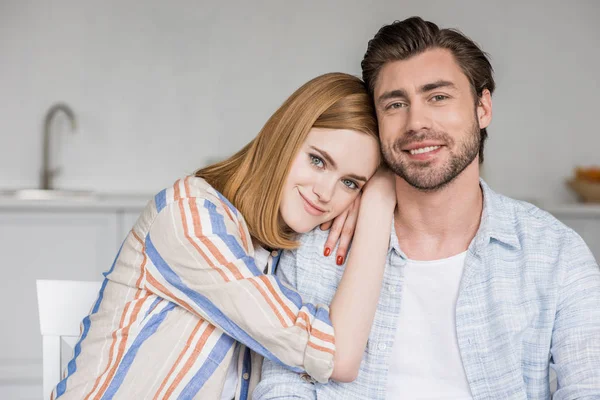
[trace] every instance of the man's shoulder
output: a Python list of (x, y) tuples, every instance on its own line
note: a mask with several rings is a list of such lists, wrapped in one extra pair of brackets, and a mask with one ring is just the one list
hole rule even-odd
[(499, 226), (511, 224), (513, 229), (519, 240), (523, 244), (534, 242), (542, 242), (549, 246), (552, 242), (563, 243), (570, 241), (566, 239), (576, 240), (579, 236), (575, 231), (566, 225), (552, 214), (531, 203), (524, 201), (511, 198), (502, 194), (494, 193), (495, 210), (497, 214), (493, 216)]

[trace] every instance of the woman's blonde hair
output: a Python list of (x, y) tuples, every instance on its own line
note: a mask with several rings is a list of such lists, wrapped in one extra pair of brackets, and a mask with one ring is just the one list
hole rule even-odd
[(303, 144), (311, 128), (342, 129), (355, 130), (377, 138), (377, 124), (372, 103), (364, 84), (359, 78), (343, 73), (328, 73), (312, 79), (295, 91), (269, 119), (254, 140), (228, 159), (196, 171), (195, 176), (203, 178), (212, 186), (221, 193), (238, 209), (244, 217), (252, 237), (267, 248), (288, 249), (296, 247), (295, 234), (281, 220), (279, 210), (283, 186), (295, 156)]

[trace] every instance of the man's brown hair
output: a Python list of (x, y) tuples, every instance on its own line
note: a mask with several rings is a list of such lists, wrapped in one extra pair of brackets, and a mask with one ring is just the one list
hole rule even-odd
[[(476, 104), (486, 88), (492, 94), (495, 88), (493, 70), (487, 54), (481, 50), (477, 44), (459, 31), (454, 29), (440, 29), (435, 23), (426, 21), (419, 17), (412, 17), (402, 21), (397, 21), (382, 27), (368, 44), (367, 50), (361, 63), (362, 71), (362, 76), (371, 96), (373, 96), (375, 86), (381, 69), (386, 63), (396, 61), (405, 60), (431, 49), (447, 49), (452, 53), (463, 72), (469, 80)], [(484, 143), (488, 136), (486, 128), (480, 130), (480, 138), (479, 161), (483, 162)]]

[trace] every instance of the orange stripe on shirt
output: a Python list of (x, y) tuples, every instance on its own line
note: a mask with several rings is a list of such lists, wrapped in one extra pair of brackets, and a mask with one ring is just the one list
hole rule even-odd
[(190, 192), (189, 183), (190, 176), (188, 176), (184, 179), (184, 183), (185, 197), (190, 196)]
[(225, 258), (212, 241), (207, 238), (203, 233), (200, 215), (195, 199), (189, 199), (189, 204), (193, 220), (195, 237), (201, 240), (204, 245), (208, 248), (211, 253), (221, 265), (225, 266), (234, 276), (238, 280), (245, 279), (235, 265)]
[(141, 284), (143, 280), (143, 278), (145, 274), (145, 266), (147, 262), (147, 255), (145, 249), (145, 243), (138, 236), (132, 228), (131, 232), (135, 239), (139, 242), (142, 247), (141, 252), (143, 256), (143, 258), (142, 262), (140, 266), (140, 275), (137, 281), (136, 282), (136, 287), (141, 288)]
[(181, 179), (180, 179), (176, 181), (173, 187), (174, 189), (174, 201), (178, 201), (181, 197), (180, 191), (180, 187)]
[(290, 320), (295, 321), (297, 317), (284, 302), (281, 298), (278, 293), (273, 286), (269, 278), (265, 275), (261, 275), (257, 278), (264, 282), (270, 292), (278, 303), (283, 309), (287, 315)]
[[(189, 233), (189, 229), (185, 215), (185, 206), (181, 200), (179, 203), (179, 211), (181, 218), (181, 222), (183, 225), (183, 232), (186, 238), (210, 267), (218, 272), (226, 283), (230, 281), (225, 272), (216, 266), (192, 238)], [(190, 201), (194, 201), (191, 198)]]
[(191, 355), (188, 359), (184, 366), (170, 386), (165, 395), (163, 399), (168, 399), (194, 364), (196, 361), (208, 339), (215, 329), (214, 325), (209, 325), (205, 330), (200, 339), (196, 345), (194, 350)]
[(184, 301), (180, 298), (176, 296), (164, 286), (150, 274), (147, 277), (147, 282), (161, 293), (154, 293), (159, 295), (159, 297), (168, 298), (172, 299), (173, 302), (180, 306), (184, 308), (191, 313), (195, 315), (199, 315), (188, 303)]
[(186, 238), (206, 262), (208, 265), (217, 271), (225, 282), (229, 282), (231, 280), (227, 277), (226, 273), (212, 263), (212, 262), (209, 258), (192, 238), (189, 233), (189, 229), (185, 213), (185, 208), (184, 203), (180, 201), (179, 204), (179, 208), (185, 236)]
[(304, 326), (307, 332), (309, 332), (311, 328), (311, 325), (310, 320), (306, 312), (302, 311), (300, 311), (298, 315), (298, 318), (295, 324), (296, 326), (300, 326), (300, 322), (303, 321), (305, 324), (305, 326)]
[(330, 343), (335, 344), (335, 340), (334, 336), (331, 335), (323, 332), (317, 329), (313, 328), (310, 333), (311, 335), (312, 336), (319, 339)]
[[(107, 378), (94, 399), (96, 400), (103, 396), (113, 378), (124, 355), (130, 328), (134, 321), (136, 321), (143, 304), (146, 299), (151, 295), (147, 291), (143, 298), (137, 298), (139, 294), (143, 290), (139, 290), (136, 294), (136, 299), (133, 301), (137, 301), (129, 321), (129, 324), (123, 328), (122, 339), (120, 344), (115, 362), (109, 373)], [(121, 321), (122, 326), (126, 314), (125, 312)], [(133, 302), (129, 302), (128, 306), (132, 303)], [(116, 331), (112, 334), (115, 335)]]
[(263, 297), (277, 317), (283, 327), (287, 327), (287, 325), (285, 321), (280, 313), (270, 299), (267, 294), (258, 282), (257, 282), (256, 282), (253, 278), (248, 280), (253, 284)]
[(122, 329), (125, 317), (130, 305), (130, 301), (125, 305), (124, 310), (119, 323), (119, 328), (112, 333), (112, 340), (111, 345), (109, 351), (108, 361), (107, 362), (106, 367), (102, 372), (97, 378), (91, 391), (86, 395), (85, 400), (88, 400), (93, 393), (95, 392), (103, 377), (106, 374), (110, 367), (112, 362), (114, 353), (114, 349), (116, 345), (117, 339), (117, 332)]
[(246, 252), (247, 254), (249, 251), (248, 240), (245, 233), (247, 230), (242, 224), (242, 222), (238, 220), (238, 227), (242, 241), (244, 249)]
[[(268, 288), (270, 292), (275, 298), (287, 314), (288, 317), (294, 322), (297, 318), (297, 317), (282, 300), (278, 293), (273, 286), (269, 278), (265, 274), (257, 277), (262, 280)], [(304, 319), (308, 326), (311, 331), (311, 335), (315, 336), (322, 340), (332, 343), (334, 343), (334, 337), (311, 327), (309, 320), (305, 315)], [(303, 311), (299, 311), (298, 317), (301, 317)]]
[[(123, 327), (126, 315), (127, 315), (131, 302), (128, 302), (125, 306), (119, 324), (119, 328), (112, 333), (112, 341), (111, 346), (109, 350), (109, 354), (108, 361), (106, 367), (102, 373), (98, 376), (92, 389), (85, 398), (87, 400), (94, 392), (97, 388), (101, 381), (103, 376), (107, 373), (112, 363), (113, 359), (114, 351), (117, 341), (117, 334)], [(142, 290), (137, 290), (136, 295)]]
[(317, 350), (325, 352), (330, 354), (335, 355), (335, 351), (331, 349), (320, 346), (317, 345), (309, 341), (308, 344), (308, 346)]
[(205, 321), (201, 318), (200, 320), (191, 333), (185, 345), (177, 359), (171, 368), (161, 384), (155, 395), (154, 399), (156, 400), (166, 385), (171, 376), (181, 361), (189, 347), (190, 347), (196, 334), (202, 325)]

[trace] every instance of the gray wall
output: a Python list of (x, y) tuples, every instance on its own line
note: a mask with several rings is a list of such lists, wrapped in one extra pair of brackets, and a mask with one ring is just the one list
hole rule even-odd
[(228, 155), (250, 140), (277, 106), (300, 84), (322, 72), (339, 71), (360, 74), (359, 62), (369, 39), (382, 24), (417, 14), (448, 27), (458, 27), (482, 45), (492, 56), (498, 87), (494, 100), (494, 114), (486, 156), (485, 177), (494, 188), (511, 196), (550, 204), (573, 200), (564, 183), (575, 165), (599, 164), (600, 134), (598, 130), (598, 74), (600, 70), (600, 1), (494, 1), (352, 0), (299, 2), (295, 1), (136, 1), (108, 0), (104, 2), (0, 0), (0, 129), (3, 143), (0, 147), (0, 188), (36, 186), (40, 165), (42, 117), (49, 106), (58, 99), (68, 102), (78, 114), (79, 128), (77, 135), (59, 134), (59, 149), (54, 152), (64, 171), (56, 183), (62, 187), (125, 192), (152, 192), (214, 159)]

